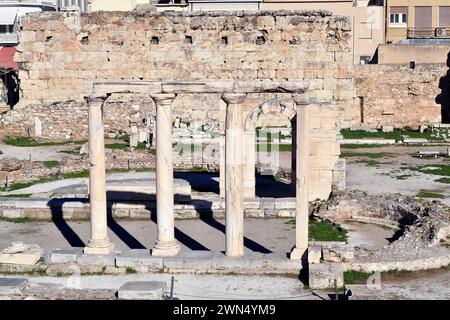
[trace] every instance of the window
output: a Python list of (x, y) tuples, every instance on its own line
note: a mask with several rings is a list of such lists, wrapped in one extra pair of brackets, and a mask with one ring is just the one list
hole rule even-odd
[(408, 8), (406, 7), (391, 7), (390, 10), (390, 25), (397, 26), (406, 26), (408, 21), (408, 18), (407, 14)]
[(444, 27), (450, 27), (450, 6), (443, 6), (439, 7), (439, 26)]

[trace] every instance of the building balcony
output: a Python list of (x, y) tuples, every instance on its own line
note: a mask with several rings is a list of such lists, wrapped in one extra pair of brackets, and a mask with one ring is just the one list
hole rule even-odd
[(18, 34), (16, 33), (0, 33), (0, 45), (17, 45), (18, 43)]
[(422, 39), (424, 38), (433, 39), (450, 38), (450, 27), (439, 27), (435, 28), (408, 28), (407, 33), (408, 40), (409, 39)]

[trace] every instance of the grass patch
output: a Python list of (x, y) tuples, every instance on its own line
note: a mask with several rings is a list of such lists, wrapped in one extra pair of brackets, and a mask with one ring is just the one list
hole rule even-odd
[(90, 171), (86, 170), (85, 171), (69, 173), (66, 173), (62, 174), (63, 178), (66, 179), (85, 178), (89, 177), (89, 172)]
[(360, 160), (355, 162), (359, 163), (364, 164), (367, 166), (371, 167), (375, 167), (382, 164), (382, 163), (375, 160), (370, 159), (368, 160)]
[(447, 197), (444, 195), (439, 193), (433, 192), (427, 190), (421, 189), (417, 195), (417, 196), (421, 198), (431, 198), (440, 199), (444, 199)]
[(401, 140), (401, 136), (404, 135), (408, 136), (412, 138), (422, 138), (433, 141), (440, 141), (443, 139), (437, 139), (431, 136), (432, 132), (428, 130), (422, 133), (418, 131), (413, 130), (409, 128), (402, 129), (396, 129), (392, 132), (385, 133), (381, 131), (374, 132), (370, 132), (362, 130), (357, 130), (353, 131), (349, 129), (342, 129), (341, 133), (345, 139), (360, 139), (371, 138), (390, 139), (394, 139), (397, 141)]
[(347, 231), (338, 224), (331, 224), (313, 219), (309, 222), (309, 234), (310, 240), (321, 241), (347, 241), (348, 237), (347, 235)]
[(415, 271), (400, 270), (394, 269), (396, 270), (392, 270), (386, 271), (381, 273), (382, 276), (386, 276), (398, 278), (407, 277), (411, 275)]
[(395, 179), (400, 180), (405, 180), (409, 178), (410, 177), (412, 177), (412, 175), (408, 174), (403, 174), (405, 175), (401, 175), (395, 176)]
[(341, 144), (341, 148), (348, 149), (355, 149), (372, 148), (380, 148), (385, 146), (386, 145), (374, 144)]
[(341, 153), (341, 157), (347, 158), (352, 157), (366, 157), (371, 159), (375, 159), (387, 157), (392, 156), (392, 153), (380, 152), (380, 153), (360, 152), (345, 152), (345, 151)]
[(80, 155), (80, 153), (81, 147), (77, 147), (77, 148), (70, 150), (66, 150), (61, 151), (59, 152), (64, 153), (74, 155)]
[[(0, 189), (0, 191), (4, 192), (7, 191), (14, 191), (30, 187), (34, 185), (49, 182), (58, 180), (58, 175), (50, 175), (52, 176), (43, 177), (39, 178), (39, 179), (28, 182), (18, 183), (13, 183), (9, 186), (8, 190), (5, 190), (4, 187)], [(67, 173), (63, 173), (62, 176), (65, 179), (85, 178), (89, 177), (89, 172), (90, 171), (87, 170), (80, 172)]]
[(434, 181), (436, 182), (447, 184), (450, 184), (450, 178), (448, 177), (445, 177), (437, 179)]
[(68, 144), (71, 142), (69, 141), (38, 141), (30, 137), (6, 137), (5, 141), (4, 142), (5, 144), (20, 147), (32, 147), (43, 146), (62, 145)]
[(292, 149), (292, 145), (290, 144), (257, 144), (256, 149), (257, 152), (273, 152), (271, 151), (278, 152), (284, 152), (291, 151)]
[(372, 273), (368, 273), (359, 271), (349, 270), (344, 272), (344, 283), (347, 285), (359, 284), (363, 284), (367, 283), (368, 278), (374, 274)]
[(134, 274), (138, 272), (133, 268), (131, 267), (127, 267), (126, 270), (126, 274)]
[[(314, 241), (335, 241), (346, 242), (348, 239), (347, 233), (348, 231), (341, 227), (339, 224), (323, 222), (316, 219), (310, 219), (309, 224), (309, 240)], [(286, 222), (286, 224), (296, 225), (296, 219), (291, 219)]]
[(437, 175), (450, 177), (450, 165), (433, 165), (432, 167), (428, 166), (424, 166), (414, 169), (421, 172), (427, 174)]
[(45, 167), (50, 168), (54, 168), (59, 166), (59, 161), (44, 161), (42, 162)]
[(0, 217), (0, 221), (8, 222), (13, 223), (20, 224), (27, 223), (33, 220), (31, 219), (26, 217), (12, 218)]
[(0, 198), (27, 198), (31, 197), (32, 194), (11, 194), (7, 195), (0, 195)]
[(128, 148), (128, 144), (120, 143), (114, 143), (110, 144), (105, 144), (105, 148), (110, 149), (124, 149)]

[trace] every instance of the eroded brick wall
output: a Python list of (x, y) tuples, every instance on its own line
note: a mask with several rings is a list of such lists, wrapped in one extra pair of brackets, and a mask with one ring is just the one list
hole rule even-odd
[[(38, 106), (71, 100), (82, 103), (84, 96), (89, 95), (94, 81), (132, 80), (186, 80), (221, 79), (245, 80), (264, 79), (310, 79), (310, 97), (323, 101), (335, 101), (340, 111), (340, 126), (349, 126), (352, 122), (355, 92), (354, 88), (350, 22), (348, 18), (330, 15), (326, 12), (308, 12), (303, 12), (207, 13), (201, 12), (180, 14), (170, 13), (99, 12), (79, 15), (75, 13), (44, 13), (40, 15), (28, 15), (21, 20), (20, 44), (16, 58), (20, 63), (20, 74), (23, 96), (18, 109), (31, 104)], [(220, 101), (194, 101), (190, 103), (180, 104), (174, 113), (190, 120), (216, 121), (218, 117)], [(29, 108), (24, 117), (33, 117), (33, 110), (44, 111), (39, 108)], [(74, 121), (71, 125), (84, 125), (85, 121)], [(52, 130), (58, 131), (59, 123)], [(117, 126), (126, 126), (118, 121)], [(22, 126), (16, 122), (13, 126)], [(0, 124), (6, 130), (5, 124)]]
[(364, 124), (371, 128), (375, 128), (385, 125), (399, 128), (408, 126), (413, 128), (422, 125), (429, 125), (435, 123), (441, 123), (441, 107), (444, 121), (449, 120), (450, 77), (448, 73), (449, 68), (444, 64), (419, 64), (412, 70), (409, 65), (359, 65), (355, 67), (355, 75), (357, 99), (355, 109)]

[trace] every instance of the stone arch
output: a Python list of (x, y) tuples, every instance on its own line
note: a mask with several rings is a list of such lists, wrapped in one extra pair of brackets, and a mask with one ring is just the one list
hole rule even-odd
[(296, 103), (291, 99), (273, 99), (264, 102), (253, 109), (248, 113), (245, 123), (245, 131), (253, 130), (256, 129), (255, 125), (261, 115), (265, 115), (271, 113), (278, 113), (286, 116), (290, 122), (295, 117), (297, 110)]
[[(244, 197), (252, 198), (256, 196), (256, 185), (255, 168), (257, 160), (256, 149), (256, 125), (260, 117), (272, 113), (278, 113), (285, 116), (291, 124), (292, 130), (292, 145), (294, 146), (296, 142), (295, 139), (297, 106), (294, 100), (286, 98), (288, 99), (274, 99), (268, 100), (260, 104), (251, 110), (247, 115), (244, 126), (244, 152), (243, 187)], [(295, 151), (292, 155), (291, 167), (292, 175), (295, 175)]]

